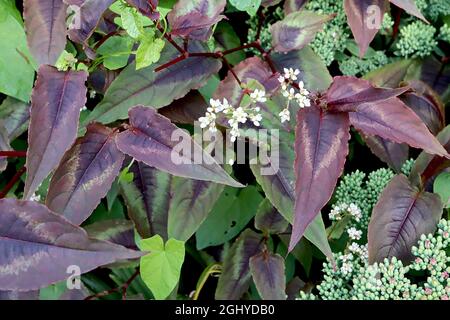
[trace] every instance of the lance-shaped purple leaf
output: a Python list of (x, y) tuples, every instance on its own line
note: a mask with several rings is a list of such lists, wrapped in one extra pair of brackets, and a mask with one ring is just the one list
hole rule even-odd
[(404, 10), (408, 13), (415, 16), (420, 19), (421, 19), (426, 22), (428, 22), (417, 7), (414, 0), (389, 0), (390, 2), (398, 7), (402, 8)]
[(86, 232), (88, 233), (89, 237), (99, 240), (103, 240), (107, 241), (132, 249), (138, 249), (135, 243), (134, 232), (134, 225), (131, 221), (123, 219), (115, 219), (113, 220), (102, 220), (89, 225), (85, 227)]
[(28, 43), (31, 52), (39, 64), (47, 64), (51, 65), (55, 64), (60, 55), (64, 49), (66, 44), (66, 32), (67, 34), (66, 19), (67, 5), (61, 0), (24, 0), (24, 17)]
[(280, 52), (286, 52), (301, 49), (307, 45), (313, 40), (316, 33), (322, 30), (323, 24), (332, 19), (334, 15), (323, 15), (308, 11), (303, 10), (299, 12), (294, 12), (288, 15), (282, 20), (275, 23), (269, 28), (272, 35), (272, 45), (275, 51)]
[(69, 31), (68, 33), (71, 40), (78, 43), (85, 44), (87, 40), (91, 37), (100, 21), (103, 14), (114, 1), (115, 0), (85, 0), (75, 13), (73, 18), (72, 23), (69, 27)]
[(25, 184), (24, 199), (29, 198), (53, 169), (57, 166), (66, 151), (72, 144), (77, 134), (80, 110), (86, 103), (86, 91), (85, 82), (87, 78), (87, 73), (83, 71), (74, 71), (60, 72), (56, 68), (46, 65), (42, 65), (39, 70), (36, 83), (32, 95), (31, 114), (28, 139), (28, 148), (26, 164), (27, 170), (27, 176)]
[(390, 140), (382, 138), (378, 136), (366, 135), (362, 132), (360, 133), (367, 145), (374, 154), (393, 169), (397, 172), (400, 172), (403, 165), (409, 158), (409, 148), (407, 144), (401, 144), (393, 142)]
[(241, 298), (243, 294), (247, 291), (251, 283), (250, 258), (256, 255), (262, 251), (263, 245), (262, 236), (249, 229), (245, 229), (234, 243), (224, 258), (222, 272), (219, 279), (215, 295), (215, 299), (220, 300), (237, 300)]
[(121, 246), (104, 241), (89, 239), (86, 232), (82, 229), (69, 223), (66, 219), (52, 212), (45, 206), (34, 202), (11, 199), (1, 199), (0, 204), (0, 261), (0, 290), (18, 290), (22, 291), (35, 290), (66, 279), (71, 274), (67, 273), (68, 267), (75, 265), (80, 268), (81, 274), (90, 271), (98, 267), (122, 260), (139, 258), (143, 253), (127, 249)]
[(387, 100), (371, 103), (365, 103), (358, 106), (355, 112), (350, 112), (350, 121), (355, 128), (369, 135), (376, 135), (394, 142), (401, 143), (406, 143), (412, 147), (422, 149), (433, 154), (449, 157), (448, 153), (435, 137), (431, 133), (419, 117), (398, 98), (392, 98)]
[(170, 200), (171, 184), (172, 176), (140, 162), (134, 162), (128, 171), (133, 175), (133, 180), (127, 181), (121, 178), (120, 184), (121, 193), (124, 198), (128, 211), (128, 215), (133, 222), (139, 235), (143, 238), (149, 238), (155, 235), (160, 235), (163, 239), (168, 240), (167, 233), (167, 225)]
[(344, 0), (344, 8), (347, 16), (347, 20), (359, 49), (360, 57), (364, 56), (371, 42), (374, 38), (376, 34), (381, 27), (381, 22), (388, 5), (387, 0)]
[(285, 264), (284, 259), (279, 255), (270, 253), (265, 251), (250, 258), (250, 262), (249, 265), (253, 280), (260, 295), (263, 300), (286, 300), (286, 287)]
[(192, 39), (205, 41), (212, 35), (212, 26), (224, 18), (221, 14), (225, 8), (226, 0), (178, 0), (171, 12), (167, 16), (171, 29), (171, 34), (181, 36), (188, 37)]
[(326, 94), (328, 107), (331, 111), (344, 112), (354, 111), (361, 103), (371, 103), (379, 101), (383, 101), (400, 95), (411, 89), (408, 86), (395, 89), (374, 87), (369, 81), (349, 76), (339, 76), (334, 77), (333, 82)]
[(169, 119), (161, 115), (154, 109), (141, 106), (138, 106), (129, 111), (130, 122), (131, 128), (119, 134), (117, 138), (117, 145), (120, 150), (136, 159), (149, 165), (177, 176), (206, 181), (210, 181), (237, 187), (242, 187), (242, 185), (229, 176), (225, 171), (215, 160), (212, 156), (207, 153), (192, 139), (188, 133), (172, 124)]
[(120, 170), (125, 156), (119, 151), (116, 145), (116, 133), (111, 129), (98, 124), (91, 124), (85, 136), (78, 139), (68, 152), (64, 156), (54, 174), (50, 183), (46, 200), (46, 203), (49, 209), (64, 216), (74, 224), (79, 225), (89, 217), (93, 210), (97, 207), (101, 200), (107, 193)]
[(369, 263), (380, 262), (387, 258), (396, 257), (405, 262), (411, 261), (412, 257), (411, 250), (412, 246), (416, 244), (422, 234), (433, 233), (442, 214), (443, 206), (439, 195), (426, 192), (411, 185), (406, 176), (402, 175), (398, 175), (392, 179), (381, 195), (373, 211), (368, 230)]
[(307, 227), (320, 212), (320, 211), (330, 199), (338, 179), (342, 173), (346, 157), (348, 153), (348, 141), (350, 137), (350, 126), (348, 114), (331, 114), (314, 105), (310, 107), (299, 110), (297, 117), (297, 123), (295, 147), (296, 157), (294, 164), (296, 179), (295, 193), (296, 197), (294, 213), (293, 229), (288, 251), (292, 251), (304, 233)]
[(29, 104), (13, 98), (8, 96), (3, 102), (0, 107), (0, 120), (4, 120), (4, 125), (8, 135), (11, 142), (26, 131), (28, 127), (28, 123), (30, 115), (30, 106)]
[[(135, 63), (131, 64), (122, 71), (109, 87), (104, 98), (83, 123), (85, 125), (94, 120), (103, 123), (109, 123), (121, 119), (127, 119), (129, 109), (136, 105), (140, 104), (157, 108), (163, 107), (169, 105), (172, 101), (182, 98), (192, 89), (197, 89), (203, 86), (210, 76), (220, 70), (222, 64), (217, 59), (213, 59), (202, 57), (191, 57), (158, 72), (153, 71), (158, 66), (151, 66), (147, 68), (136, 70)], [(161, 55), (161, 61), (165, 62), (170, 60), (179, 54), (172, 46), (166, 46)], [(198, 52), (205, 51), (205, 46), (195, 41), (191, 41), (189, 50), (193, 52)]]
[(293, 12), (296, 12), (301, 10), (306, 4), (308, 0), (286, 0), (284, 4), (284, 13), (287, 15)]

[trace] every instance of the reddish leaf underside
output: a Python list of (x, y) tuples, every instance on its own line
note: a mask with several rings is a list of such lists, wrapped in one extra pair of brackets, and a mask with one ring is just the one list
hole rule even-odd
[(422, 234), (433, 233), (442, 214), (443, 206), (439, 195), (422, 191), (417, 188), (412, 186), (407, 177), (403, 175), (398, 175), (392, 179), (381, 195), (373, 211), (368, 231), (369, 263), (380, 262), (387, 258), (396, 257), (405, 262), (411, 261), (412, 257), (411, 250), (412, 246), (416, 244)]
[(344, 9), (346, 13), (348, 22), (360, 51), (360, 57), (364, 56), (371, 42), (374, 38), (376, 34), (381, 27), (381, 23), (385, 12), (387, 8), (387, 0), (344, 0)]
[(118, 150), (115, 142), (116, 136), (115, 132), (111, 129), (99, 124), (91, 124), (88, 128), (85, 136), (77, 140), (70, 150), (67, 151), (55, 172), (50, 183), (46, 199), (46, 203), (49, 209), (64, 216), (74, 224), (79, 225), (87, 219), (100, 202), (100, 201), (107, 193), (120, 170), (125, 156)]
[(285, 260), (279, 255), (270, 253), (265, 251), (250, 258), (250, 262), (249, 264), (251, 273), (257, 289), (263, 300), (286, 300), (286, 293)]
[(296, 196), (293, 229), (288, 251), (293, 249), (303, 235), (307, 227), (318, 214), (323, 207), (330, 199), (338, 179), (342, 173), (346, 157), (348, 153), (348, 141), (350, 137), (350, 125), (348, 115), (344, 113), (334, 114), (325, 111), (314, 105), (308, 108), (300, 109), (297, 115), (297, 123), (295, 147), (296, 157), (294, 164), (296, 179), (296, 186), (295, 190)]
[(80, 110), (85, 105), (86, 99), (86, 91), (85, 82), (87, 78), (87, 73), (83, 71), (74, 71), (60, 72), (56, 68), (46, 65), (42, 65), (39, 70), (36, 83), (31, 98), (32, 104), (28, 140), (28, 148), (26, 164), (27, 170), (27, 176), (25, 184), (24, 198), (28, 199), (35, 191), (52, 170), (56, 167), (66, 151), (71, 145), (75, 139), (77, 134)]

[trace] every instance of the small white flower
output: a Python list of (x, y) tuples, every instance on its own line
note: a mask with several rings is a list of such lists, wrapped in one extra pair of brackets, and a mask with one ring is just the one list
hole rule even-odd
[(234, 163), (235, 161), (232, 157), (231, 159), (229, 159), (228, 163), (231, 167)]
[(226, 98), (224, 98), (222, 104), (222, 111), (225, 113), (230, 113), (233, 109), (233, 107), (231, 106)]
[(352, 242), (348, 249), (349, 249), (349, 251), (356, 254), (360, 254), (361, 251), (360, 247), (357, 243), (353, 242)]
[(293, 81), (297, 80), (297, 75), (301, 72), (297, 69), (289, 68), (290, 69), (284, 68), (284, 75), (285, 79), (288, 79)]
[(255, 89), (250, 95), (250, 97), (254, 103), (259, 102), (263, 103), (267, 101), (266, 94), (264, 90)]
[(248, 113), (246, 113), (244, 109), (241, 107), (239, 107), (233, 111), (233, 115), (232, 116), (237, 122), (244, 123), (247, 121)]
[(30, 197), (30, 201), (40, 202), (41, 200), (41, 196), (35, 193), (36, 194), (34, 194)]
[(361, 211), (358, 207), (358, 206), (352, 203), (348, 206), (348, 212), (354, 217), (357, 222), (361, 219), (362, 215)]
[(353, 267), (351, 263), (343, 263), (340, 269), (340, 270), (342, 273), (342, 274), (346, 275), (352, 272), (353, 271)]
[(215, 126), (216, 114), (211, 112), (206, 112), (205, 116), (204, 117), (200, 117), (198, 120), (200, 123), (200, 127), (202, 128), (211, 127), (208, 129), (212, 132), (218, 131), (217, 130)]
[(287, 121), (290, 121), (290, 112), (288, 108), (283, 109), (279, 114), (280, 119), (281, 117), (281, 123), (283, 123)]
[(280, 76), (279, 78), (278, 76), (278, 81), (282, 84), (286, 83), (285, 82), (285, 77), (284, 76)]
[(296, 94), (296, 98), (298, 105), (299, 103), (300, 108), (310, 107), (311, 106), (310, 99), (302, 95), (298, 94)]
[(207, 111), (211, 113), (218, 113), (222, 111), (223, 110), (223, 106), (220, 100), (210, 99), (210, 107), (207, 108)]
[(262, 115), (258, 113), (259, 114), (254, 114), (250, 115), (250, 119), (253, 123), (256, 126), (260, 126), (260, 122), (262, 121)]
[(301, 95), (307, 96), (309, 95), (309, 91), (305, 89), (304, 84), (303, 80), (302, 82), (301, 80), (298, 85), (299, 85), (299, 90)]
[(360, 239), (362, 235), (362, 231), (360, 230), (358, 230), (354, 227), (352, 227), (348, 229), (347, 232), (349, 236), (352, 240), (358, 240)]

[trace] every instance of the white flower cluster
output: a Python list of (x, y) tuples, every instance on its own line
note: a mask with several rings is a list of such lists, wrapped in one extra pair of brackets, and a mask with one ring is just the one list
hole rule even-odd
[[(262, 121), (262, 116), (260, 113), (260, 107), (256, 106), (253, 108), (246, 108), (239, 106), (237, 109), (230, 105), (225, 97), (222, 102), (220, 100), (210, 99), (210, 107), (208, 107), (205, 116), (199, 118), (200, 126), (202, 128), (207, 128), (212, 132), (217, 132), (216, 121), (219, 113), (223, 113), (228, 119), (228, 123), (231, 127), (231, 141), (234, 142), (240, 136), (239, 127), (240, 123), (245, 124), (249, 118), (255, 126), (260, 126), (260, 122)], [(262, 103), (267, 101), (266, 94), (264, 90), (255, 89), (250, 95), (251, 102), (255, 104), (259, 102)]]
[(349, 204), (342, 204), (333, 206), (333, 209), (330, 211), (329, 216), (330, 220), (340, 221), (345, 215), (349, 214), (357, 221), (361, 220), (362, 213), (360, 209), (357, 205), (353, 203)]
[(290, 69), (284, 68), (284, 74), (277, 79), (280, 83), (283, 96), (288, 99), (288, 104), (286, 108), (282, 110), (279, 114), (282, 123), (290, 120), (290, 116), (289, 105), (291, 101), (295, 100), (301, 108), (310, 107), (311, 105), (310, 99), (308, 98), (309, 92), (304, 86), (304, 82), (299, 80), (298, 85), (298, 90), (294, 89), (293, 82), (294, 84), (300, 72), (298, 69), (288, 68)]

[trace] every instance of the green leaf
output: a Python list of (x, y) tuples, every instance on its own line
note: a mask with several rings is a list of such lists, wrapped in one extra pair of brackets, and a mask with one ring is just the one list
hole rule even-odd
[(144, 32), (144, 25), (143, 16), (135, 9), (131, 7), (125, 7), (121, 12), (121, 20), (122, 26), (132, 38), (138, 39)]
[(131, 51), (133, 46), (134, 40), (129, 37), (125, 36), (113, 36), (107, 40), (98, 48), (97, 53), (103, 56), (103, 64), (106, 68), (110, 70), (114, 70), (122, 68), (126, 66), (128, 62)]
[[(241, 46), (241, 42), (239, 37), (233, 28), (229, 23), (225, 21), (221, 21), (217, 26), (214, 35), (214, 39), (216, 40), (216, 44), (220, 46), (219, 50), (225, 50), (235, 48)], [(240, 50), (228, 55), (227, 56), (228, 62), (233, 65), (237, 65), (239, 62), (243, 61), (246, 57), (244, 51)]]
[(36, 64), (29, 51), (23, 26), (23, 22), (19, 20), (20, 14), (12, 5), (10, 1), (0, 1), (0, 71), (0, 92), (18, 99), (25, 102), (29, 102), (34, 79), (34, 72)]
[(145, 68), (149, 66), (154, 63), (158, 62), (161, 56), (161, 53), (164, 47), (165, 43), (164, 41), (158, 38), (154, 39), (150, 38), (143, 38), (136, 54), (136, 68), (137, 70)]
[(173, 239), (169, 239), (165, 245), (161, 236), (156, 235), (150, 238), (142, 240), (140, 245), (141, 245), (142, 250), (151, 252), (149, 254), (141, 258), (140, 270), (142, 279), (152, 292), (156, 300), (161, 300), (167, 298), (176, 286), (179, 280), (182, 264), (183, 264), (185, 255), (184, 242)]
[(434, 192), (438, 194), (441, 198), (444, 204), (445, 209), (446, 208), (450, 208), (450, 173), (448, 172), (444, 172), (437, 176), (437, 177), (434, 182)]
[(207, 247), (222, 244), (235, 237), (248, 223), (255, 215), (259, 206), (263, 199), (255, 186), (249, 186), (241, 190), (229, 187), (226, 188), (216, 203), (208, 217), (200, 227), (196, 233), (197, 247), (200, 250)]
[(254, 16), (257, 12), (261, 4), (261, 0), (230, 0), (229, 2), (237, 9), (240, 11), (246, 11), (250, 16)]

